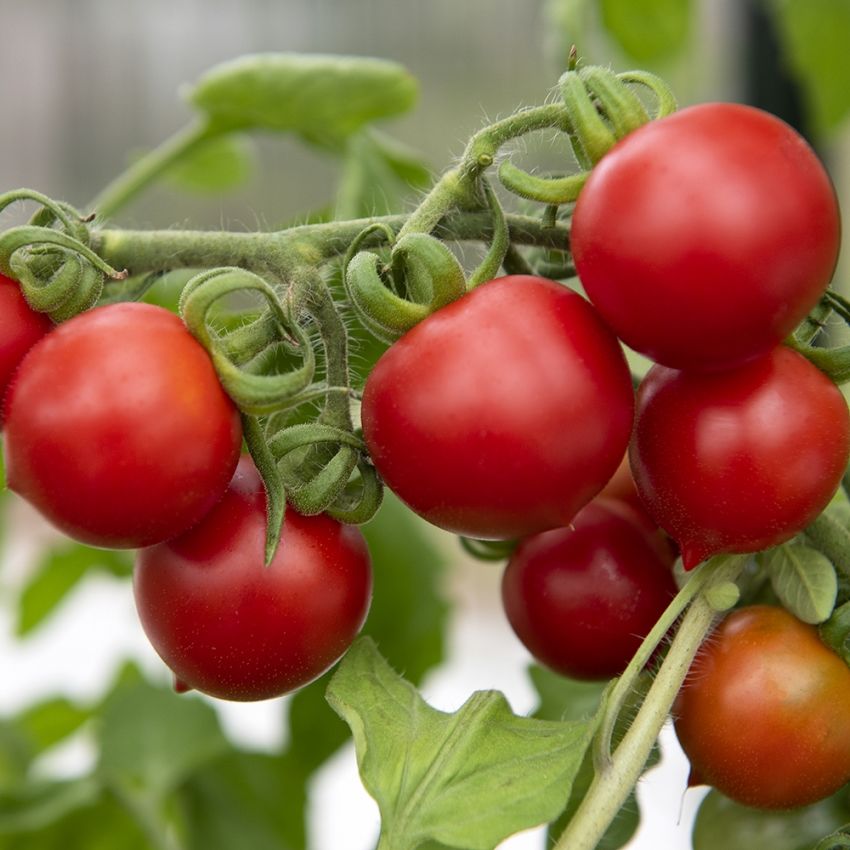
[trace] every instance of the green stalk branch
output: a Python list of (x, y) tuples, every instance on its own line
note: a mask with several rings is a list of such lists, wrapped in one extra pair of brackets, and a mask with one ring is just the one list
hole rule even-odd
[(108, 219), (138, 195), (142, 190), (159, 177), (170, 167), (194, 150), (202, 145), (216, 134), (206, 123), (198, 123), (183, 128), (152, 151), (138, 160), (106, 186), (88, 205), (88, 209), (92, 210), (100, 220)]
[[(402, 214), (386, 217), (301, 226), (270, 233), (235, 233), (219, 231), (195, 231), (161, 230), (146, 231), (105, 229), (92, 231), (90, 244), (93, 250), (112, 266), (126, 269), (133, 275), (179, 268), (203, 269), (227, 266), (236, 266), (262, 273), (271, 267), (279, 274), (281, 269), (293, 269), (301, 265), (318, 265), (343, 256), (353, 240), (370, 224), (383, 223), (398, 234), (407, 219)], [(552, 228), (532, 216), (506, 215), (511, 243), (565, 252), (569, 251), (569, 223), (559, 222)], [(446, 217), (434, 232), (438, 238), (454, 241), (481, 241), (489, 239), (492, 233), (492, 215), (487, 212), (464, 213), (456, 212)], [(386, 239), (377, 232), (364, 239), (361, 248), (377, 247)]]
[(712, 626), (716, 613), (705, 597), (711, 587), (734, 580), (742, 568), (746, 558), (726, 558), (718, 563), (705, 565), (701, 569), (710, 571), (710, 576), (684, 616), (665, 659), (634, 720), (609, 763), (597, 771), (588, 792), (553, 850), (594, 850), (641, 776), (648, 757), (700, 645)]

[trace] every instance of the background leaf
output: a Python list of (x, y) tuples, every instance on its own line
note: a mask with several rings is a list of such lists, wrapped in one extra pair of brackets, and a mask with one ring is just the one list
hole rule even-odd
[(770, 0), (769, 6), (775, 15), (782, 41), (793, 69), (803, 85), (815, 127), (822, 132), (833, 130), (844, 120), (850, 110), (850, 87), (846, 84), (850, 75), (850, 51), (848, 47), (848, 34), (850, 30), (850, 0)]
[(236, 134), (216, 137), (193, 149), (190, 154), (183, 156), (167, 173), (168, 179), (177, 187), (189, 191), (203, 193), (222, 193), (236, 188), (249, 180), (254, 168), (254, 150), (249, 139)]
[(25, 636), (42, 624), (77, 585), (90, 569), (101, 569), (118, 576), (129, 576), (132, 568), (132, 556), (128, 552), (98, 549), (74, 543), (70, 543), (47, 551), (20, 593), (18, 601), (16, 632), (18, 636)]
[(98, 740), (100, 747), (99, 773), (121, 788), (142, 789), (147, 797), (157, 798), (174, 789), (197, 768), (226, 751), (228, 745), (220, 729), (215, 712), (209, 705), (190, 695), (178, 695), (142, 682), (121, 685), (106, 701), (101, 712)]
[(601, 0), (601, 12), (604, 25), (610, 34), (628, 55), (639, 62), (650, 63), (666, 59), (681, 50), (688, 41), (692, 16), (692, 3), (688, 0)]
[(399, 64), (385, 60), (364, 58), (289, 54), (282, 53), (247, 56), (217, 66), (203, 75), (187, 98), (206, 115), (217, 132), (253, 129), (295, 132), (307, 141), (321, 146), (335, 148), (346, 138), (367, 123), (402, 113), (412, 107), (417, 95), (417, 85), (413, 77)]
[(847, 788), (833, 796), (816, 804), (788, 811), (769, 811), (754, 809), (739, 805), (716, 791), (711, 791), (701, 803), (693, 831), (693, 850), (804, 850), (810, 850), (818, 840), (844, 824), (850, 815), (847, 803)]
[(466, 850), (490, 850), (510, 834), (551, 820), (562, 810), (592, 734), (593, 722), (551, 722), (513, 715), (504, 697), (496, 692), (477, 692), (453, 715), (427, 707), (413, 686), (397, 675), (380, 655), (372, 640), (358, 640), (340, 665), (328, 688), (328, 701), (351, 726), (363, 784), (378, 803), (382, 817), (382, 838), (396, 850), (412, 850), (428, 839)]

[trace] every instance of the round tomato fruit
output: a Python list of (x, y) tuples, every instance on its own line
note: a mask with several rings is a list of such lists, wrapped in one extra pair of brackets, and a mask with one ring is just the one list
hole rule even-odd
[(783, 340), (807, 315), (829, 283), (837, 260), (840, 237), (839, 209), (831, 181), (812, 149), (792, 128), (767, 112), (737, 104), (711, 103), (690, 107), (639, 128), (612, 148), (595, 167), (578, 199), (572, 222), (571, 245), (577, 270), (587, 295), (624, 343), (667, 366), (691, 370), (728, 368), (765, 353)]
[(689, 373), (655, 365), (639, 387), (634, 435), (630, 450), (631, 466), (640, 495), (653, 519), (679, 544), (686, 569), (715, 554), (756, 552), (790, 539), (817, 518), (839, 486), (850, 453), (850, 419), (846, 403), (835, 383), (803, 357), (783, 346), (766, 356), (724, 373)]
[(221, 387), (209, 357), (174, 314), (153, 305), (128, 303), (97, 307), (58, 326), (30, 349), (17, 371), (4, 399), (4, 448), (9, 486), (68, 536), (92, 545), (113, 548), (136, 548), (174, 537), (202, 518), (223, 494), (238, 460), (241, 444), (239, 412)]
[(11, 380), (14, 373), (27, 351), (53, 327), (53, 323), (46, 314), (32, 310), (27, 303), (17, 282), (0, 273), (0, 396), (1, 398)]
[(672, 573), (672, 558), (645, 529), (616, 503), (598, 499), (579, 511), (569, 527), (548, 531), (523, 540), (510, 559), (502, 580), (502, 596), (507, 617), (519, 639), (539, 662), (564, 675), (583, 680), (607, 679), (622, 673), (643, 640), (675, 595), (676, 587)]
[(366, 381), (362, 407), (363, 434), (373, 462), (389, 487), (413, 510), (438, 527), (475, 539), (510, 539), (565, 525), (609, 480), (624, 453), (632, 424), (633, 394), (629, 371), (619, 344), (583, 298), (556, 282), (529, 276), (511, 276), (489, 281), (423, 320), (385, 351)]
[(304, 517), (288, 507), (278, 550), (271, 564), (265, 567), (266, 500), (261, 478), (248, 457), (242, 459), (224, 497), (200, 523), (176, 539), (139, 552), (134, 577), (135, 598), (143, 628), (157, 652), (174, 673), (181, 689), (190, 687), (219, 698), (244, 701), (272, 698), (305, 685), (325, 671), (346, 651), (361, 628), (369, 608), (372, 582), (369, 555), (361, 531), (323, 515)]
[(676, 733), (699, 781), (709, 784), (739, 803), (759, 808), (782, 809), (803, 806), (829, 796), (850, 780), (850, 670), (842, 659), (820, 641), (816, 627), (802, 623), (783, 609), (766, 605), (740, 609), (727, 616), (700, 649), (674, 708)]

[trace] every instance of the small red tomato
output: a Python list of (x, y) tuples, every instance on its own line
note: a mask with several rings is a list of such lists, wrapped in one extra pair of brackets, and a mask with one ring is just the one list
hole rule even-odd
[(238, 411), (221, 387), (208, 355), (175, 314), (150, 304), (130, 303), (98, 307), (55, 327), (27, 353), (4, 398), (4, 448), (9, 486), (70, 537), (92, 545), (113, 548), (134, 548), (154, 544), (183, 532), (202, 517), (222, 495), (236, 466), (241, 446), (241, 427)]
[(782, 608), (753, 605), (730, 614), (706, 641), (697, 655), (674, 709), (676, 733), (699, 781), (709, 784), (737, 802), (758, 808), (781, 809), (803, 806), (829, 796), (850, 780), (850, 670), (842, 659), (821, 642), (815, 627), (802, 623)]
[(304, 517), (288, 507), (277, 554), (270, 565), (265, 567), (266, 501), (261, 479), (249, 458), (243, 458), (224, 497), (199, 524), (179, 538), (139, 552), (135, 572), (134, 591), (141, 622), (151, 643), (176, 676), (182, 689), (189, 687), (226, 700), (255, 700), (272, 698), (305, 685), (327, 670), (349, 647), (366, 618), (371, 598), (371, 568), (368, 550), (360, 530), (323, 515)]
[(679, 544), (686, 569), (715, 554), (755, 552), (786, 541), (806, 527), (822, 511), (838, 487), (847, 464), (850, 447), (850, 417), (842, 393), (828, 377), (800, 355), (782, 346), (764, 357), (731, 371), (719, 373), (686, 373), (655, 365), (639, 388), (635, 428), (631, 449), (631, 465), (639, 492), (651, 515)]
[(595, 167), (578, 199), (572, 222), (571, 245), (578, 273), (590, 300), (624, 343), (665, 365), (680, 369), (701, 370), (731, 367), (763, 354), (781, 342), (812, 309), (830, 281), (837, 259), (840, 240), (839, 208), (829, 177), (812, 149), (791, 127), (767, 112), (738, 104), (710, 103), (690, 107), (639, 128), (619, 142)]
[(0, 273), (0, 397), (2, 397), (14, 373), (24, 356), (37, 341), (53, 328), (53, 323), (46, 314), (32, 310), (25, 300), (18, 283)]
[(645, 637), (676, 593), (669, 555), (665, 556), (642, 528), (606, 500), (593, 501), (578, 513), (570, 527), (549, 531), (524, 540), (512, 556), (503, 576), (502, 595), (506, 614), (516, 634), (538, 661), (558, 672), (577, 679), (608, 679), (622, 672)]
[(362, 408), (363, 433), (370, 455), (385, 482), (408, 506), (433, 524), (458, 534), (481, 539), (510, 539), (564, 525), (599, 492), (616, 468), (627, 445), (633, 414), (633, 392), (628, 368), (618, 343), (583, 297), (552, 281), (527, 276), (511, 276), (488, 282), (423, 320), (386, 351), (366, 380)]

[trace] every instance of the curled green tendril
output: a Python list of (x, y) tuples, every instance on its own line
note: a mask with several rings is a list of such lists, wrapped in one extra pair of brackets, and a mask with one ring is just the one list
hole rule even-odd
[(555, 206), (575, 202), (589, 175), (587, 171), (560, 177), (544, 177), (528, 173), (507, 160), (499, 166), (498, 177), (503, 186), (514, 194), (525, 199)]
[[(180, 312), (190, 331), (208, 351), (224, 388), (243, 413), (262, 416), (301, 403), (303, 393), (316, 389), (310, 385), (315, 372), (315, 354), (305, 331), (284, 309), (275, 289), (258, 275), (239, 268), (224, 267), (201, 273), (192, 278), (181, 293)], [(240, 292), (258, 293), (265, 301), (267, 310), (247, 325), (230, 332), (213, 328), (211, 320), (211, 309), (220, 298)], [(281, 372), (274, 369), (280, 351), (301, 358), (301, 365)]]
[(510, 237), (504, 211), (488, 180), (482, 178), (482, 186), (488, 206), (492, 215), (493, 227), (493, 234), (491, 243), (485, 256), (480, 264), (471, 274), (467, 286), (470, 290), (480, 284), (496, 277), (505, 260), (506, 255), (510, 246)]
[(10, 229), (0, 236), (0, 271), (19, 281), (25, 298), (34, 310), (47, 313), (56, 321), (62, 321), (94, 305), (102, 292), (104, 279), (108, 277), (117, 280), (125, 279), (126, 272), (116, 270), (106, 263), (85, 244), (72, 236), (61, 231), (46, 227), (27, 225)]
[[(380, 256), (367, 250), (347, 255), (344, 272), (345, 288), (350, 300), (366, 328), (385, 341), (393, 341), (433, 312), (464, 294), (467, 287), (463, 270), (458, 260), (444, 243), (427, 233), (411, 232), (393, 244), (389, 269), (380, 269)], [(367, 228), (356, 241), (361, 242), (375, 228)]]
[[(362, 439), (350, 431), (321, 423), (302, 423), (283, 427), (275, 432), (270, 422), (271, 433), (266, 436), (266, 444), (277, 465), (289, 502), (300, 514), (311, 515), (326, 512), (341, 521), (352, 523), (362, 523), (372, 517), (380, 505), (383, 493), (383, 489), (376, 472), (367, 458)], [(311, 455), (307, 450), (321, 444), (332, 445), (334, 453), (320, 465), (311, 462)]]

